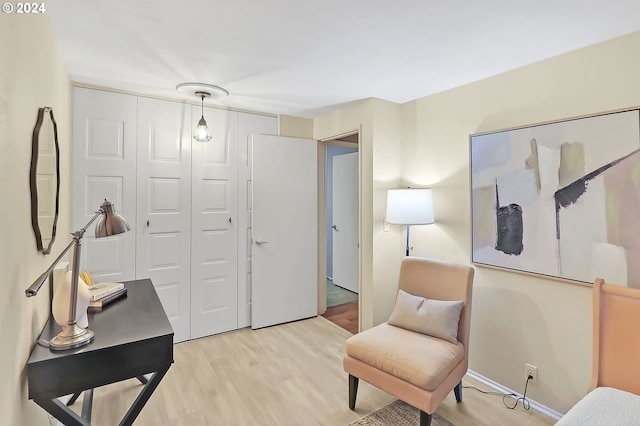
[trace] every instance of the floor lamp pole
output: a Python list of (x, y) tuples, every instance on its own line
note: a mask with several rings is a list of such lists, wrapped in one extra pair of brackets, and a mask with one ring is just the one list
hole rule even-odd
[(409, 256), (410, 248), (410, 225), (406, 225), (406, 231), (407, 229), (406, 236), (406, 256)]

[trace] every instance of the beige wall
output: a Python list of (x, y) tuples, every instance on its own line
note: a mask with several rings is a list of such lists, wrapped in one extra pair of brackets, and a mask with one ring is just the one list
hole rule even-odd
[(282, 136), (304, 138), (313, 138), (313, 120), (311, 119), (297, 117), (285, 115), (278, 115), (278, 135)]
[[(44, 286), (36, 297), (26, 299), (24, 291), (49, 265), (54, 258), (69, 242), (71, 202), (70, 195), (70, 83), (46, 15), (13, 15), (1, 14), (0, 19), (0, 191), (4, 204), (0, 211), (1, 243), (0, 262), (2, 293), (0, 300), (0, 319), (2, 343), (0, 349), (0, 409), (2, 424), (21, 425), (49, 424), (48, 415), (28, 398), (25, 365), (32, 347), (49, 314), (48, 285)], [(39, 107), (52, 106), (57, 121), (61, 155), (61, 187), (60, 210), (56, 242), (52, 250), (53, 255), (44, 256), (37, 253), (30, 220), (29, 174), (31, 151), (31, 135)]]
[[(404, 104), (398, 109), (383, 101), (368, 100), (314, 121), (314, 136), (319, 138), (343, 132), (358, 124), (362, 126), (361, 169), (363, 240), (362, 256), (363, 328), (385, 321), (392, 307), (398, 267), (404, 242), (404, 228), (383, 232), (385, 187), (433, 187), (436, 224), (412, 228), (413, 255), (470, 263), (470, 203), (468, 138), (471, 134), (595, 113), (640, 105), (640, 85), (638, 78), (640, 67), (640, 32), (557, 57), (478, 82)], [(525, 380), (524, 363), (531, 363), (539, 368), (538, 384), (529, 386), (528, 394), (532, 399), (558, 412), (565, 412), (588, 391), (591, 377), (592, 330), (591, 287), (476, 266), (471, 342), (471, 370), (511, 389), (522, 392)], [(395, 153), (398, 135), (402, 135), (400, 168)], [(381, 104), (390, 115), (375, 114)]]
[(398, 240), (395, 232), (383, 232), (383, 223), (386, 205), (386, 189), (395, 188), (400, 184), (401, 170), (401, 142), (402, 136), (401, 107), (393, 103), (377, 99), (369, 99), (314, 120), (314, 139), (324, 140), (355, 131), (360, 133), (359, 159), (360, 175), (360, 255), (360, 327), (366, 329), (385, 320), (390, 312), (390, 306), (387, 301), (395, 296), (395, 287), (388, 285), (395, 282), (398, 270), (394, 265), (398, 265), (403, 254), (403, 243)]
[[(637, 76), (640, 65), (640, 32), (567, 54), (472, 84), (418, 100), (406, 106), (415, 116), (415, 137), (403, 139), (403, 178), (410, 182), (417, 180), (433, 182), (436, 225), (416, 228), (413, 239), (419, 254), (465, 262), (470, 261), (469, 134), (559, 119), (640, 105), (640, 84)], [(524, 363), (531, 363), (539, 368), (538, 383), (529, 387), (530, 398), (563, 413), (587, 392), (591, 377), (592, 329), (592, 304), (590, 287), (522, 275), (509, 272), (477, 267), (475, 280), (470, 369), (521, 393), (524, 383)]]

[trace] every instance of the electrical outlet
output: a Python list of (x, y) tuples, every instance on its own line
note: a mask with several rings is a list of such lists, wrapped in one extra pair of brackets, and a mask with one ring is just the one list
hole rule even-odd
[(534, 383), (534, 385), (537, 381), (538, 368), (537, 367), (530, 364), (525, 364), (525, 371), (526, 377), (527, 379), (530, 375), (532, 377), (530, 381), (530, 383)]

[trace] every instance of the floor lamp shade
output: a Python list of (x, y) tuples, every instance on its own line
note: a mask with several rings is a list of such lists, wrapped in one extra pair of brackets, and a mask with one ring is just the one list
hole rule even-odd
[(393, 189), (388, 190), (387, 197), (386, 222), (392, 224), (414, 225), (434, 223), (434, 217), (432, 201), (432, 194), (430, 189)]

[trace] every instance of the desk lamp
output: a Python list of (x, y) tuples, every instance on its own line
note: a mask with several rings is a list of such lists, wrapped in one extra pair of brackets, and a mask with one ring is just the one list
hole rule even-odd
[(81, 247), (81, 241), (87, 229), (96, 219), (100, 218), (95, 227), (95, 238), (101, 238), (119, 234), (129, 231), (130, 227), (125, 219), (116, 213), (112, 203), (106, 199), (88, 223), (81, 229), (72, 234), (72, 240), (46, 271), (37, 278), (25, 291), (27, 297), (35, 296), (56, 265), (70, 249), (74, 247), (69, 310), (69, 320), (60, 333), (53, 338), (49, 344), (50, 349), (56, 351), (76, 348), (91, 343), (94, 337), (94, 332), (88, 329), (83, 329), (76, 324), (76, 309)]

